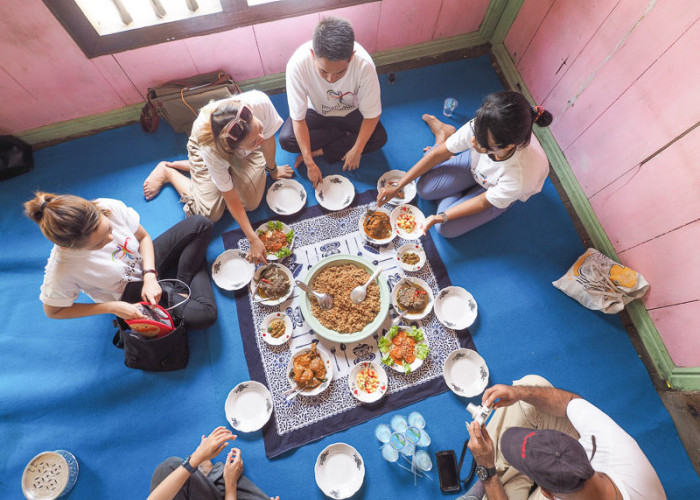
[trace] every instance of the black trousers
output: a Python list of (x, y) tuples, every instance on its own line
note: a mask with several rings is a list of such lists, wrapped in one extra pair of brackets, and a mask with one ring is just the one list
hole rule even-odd
[[(323, 149), (326, 160), (330, 163), (338, 161), (352, 148), (356, 141), (363, 118), (359, 110), (354, 111), (343, 117), (325, 117), (313, 110), (308, 108), (305, 119), (310, 133), (310, 146), (312, 151)], [(288, 117), (280, 131), (279, 140), (281, 148), (289, 152), (300, 153), (300, 149), (293, 130), (292, 120)], [(368, 153), (381, 149), (387, 141), (387, 132), (379, 121), (372, 135), (366, 144), (363, 153)]]
[[(189, 300), (176, 310), (177, 314), (183, 317), (187, 329), (203, 329), (209, 327), (216, 321), (217, 309), (206, 262), (206, 251), (211, 238), (213, 223), (208, 219), (199, 215), (194, 215), (178, 223), (153, 240), (156, 268), (159, 278), (178, 278), (190, 287), (191, 295)], [(128, 284), (122, 295), (122, 300), (132, 303), (140, 301), (143, 282), (133, 282)]]

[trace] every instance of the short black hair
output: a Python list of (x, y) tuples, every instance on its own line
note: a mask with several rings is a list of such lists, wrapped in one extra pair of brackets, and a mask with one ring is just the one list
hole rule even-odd
[(502, 91), (489, 94), (483, 99), (481, 107), (477, 110), (474, 122), (474, 130), (476, 141), (483, 146), (488, 146), (488, 132), (490, 131), (497, 145), (502, 148), (512, 143), (517, 147), (529, 144), (533, 123), (546, 128), (552, 121), (552, 114), (542, 108), (534, 109), (523, 95), (514, 91)]
[(325, 17), (319, 22), (314, 31), (312, 44), (315, 57), (321, 57), (332, 61), (351, 60), (354, 49), (354, 31), (351, 24), (348, 20), (337, 17)]

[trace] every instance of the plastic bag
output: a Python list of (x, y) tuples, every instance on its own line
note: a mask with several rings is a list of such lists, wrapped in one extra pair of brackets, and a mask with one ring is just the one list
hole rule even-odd
[(587, 249), (577, 260), (562, 277), (552, 283), (556, 287), (585, 307), (611, 314), (620, 312), (628, 302), (643, 296), (649, 288), (649, 284), (640, 273), (618, 263), (594, 249)]

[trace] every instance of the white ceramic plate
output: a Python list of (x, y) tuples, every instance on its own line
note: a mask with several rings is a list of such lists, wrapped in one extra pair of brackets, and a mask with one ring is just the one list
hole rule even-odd
[[(288, 315), (282, 312), (273, 312), (266, 316), (261, 323), (260, 328), (260, 334), (265, 342), (271, 345), (281, 345), (287, 342), (291, 338), (293, 327), (292, 322)], [(276, 338), (271, 335), (267, 330), (268, 327), (271, 322), (278, 319), (283, 320), (285, 325), (285, 331), (281, 336)]]
[[(426, 254), (422, 247), (416, 243), (406, 243), (397, 250), (397, 258), (399, 267), (408, 272), (414, 272), (420, 270), (425, 265), (426, 259)], [(405, 252), (411, 252), (417, 254), (420, 260), (415, 264), (410, 265), (403, 262), (402, 257)]]
[(315, 195), (318, 202), (321, 206), (329, 210), (334, 211), (343, 209), (350, 205), (354, 198), (355, 194), (355, 189), (351, 181), (345, 177), (340, 175), (330, 175), (323, 178), (317, 186), (315, 190)]
[(23, 492), (26, 498), (32, 500), (51, 500), (61, 497), (67, 496), (77, 481), (79, 471), (79, 467), (76, 459), (70, 452), (63, 450), (41, 452), (31, 460), (24, 469), (21, 482)]
[[(387, 203), (394, 205), (409, 203), (416, 197), (416, 180), (412, 181), (403, 188), (404, 196), (403, 198), (397, 197), (391, 199)], [(387, 183), (392, 182), (397, 182), (406, 172), (399, 170), (392, 170), (385, 173), (378, 179), (377, 190), (379, 190), (386, 186)]]
[[(390, 234), (387, 238), (381, 239), (375, 239), (371, 237), (365, 232), (363, 224), (369, 212), (366, 212), (360, 216), (358, 224), (359, 231), (361, 235), (364, 239), (368, 241), (379, 245), (383, 245), (387, 244), (393, 240), (397, 234), (392, 230)], [(389, 211), (383, 207), (377, 208), (376, 207), (370, 210), (384, 213), (391, 219), (391, 215)]]
[(448, 387), (457, 395), (469, 398), (477, 396), (483, 392), (488, 384), (489, 374), (488, 368), (484, 360), (476, 351), (464, 348), (460, 348), (450, 353), (443, 364), (443, 376)]
[[(294, 277), (291, 272), (286, 266), (276, 263), (272, 263), (265, 266), (261, 266), (256, 269), (251, 282), (251, 292), (256, 291), (253, 295), (253, 299), (263, 305), (270, 306), (275, 306), (284, 302), (292, 295), (295, 285)], [(257, 284), (263, 271), (271, 266), (275, 266), (282, 270), (289, 280), (290, 285), (286, 294), (277, 299), (262, 299), (257, 290), (258, 286)]]
[(438, 294), (435, 301), (435, 313), (438, 319), (444, 326), (457, 330), (462, 330), (467, 328), (472, 325), (477, 316), (478, 310), (476, 302), (471, 294), (462, 287), (454, 286), (450, 286), (441, 290)]
[(345, 443), (334, 443), (325, 448), (319, 455), (314, 466), (314, 473), (317, 484), (324, 494), (334, 499), (347, 499), (356, 493), (362, 486), (365, 474), (364, 461), (355, 448)]
[[(290, 227), (280, 221), (270, 221), (267, 223), (263, 224), (256, 229), (256, 234), (262, 232), (266, 232), (272, 229), (267, 225), (271, 222), (283, 224), (281, 231), (287, 236), (292, 230)], [(268, 261), (274, 261), (279, 259), (276, 254), (268, 252), (266, 257)], [(291, 253), (294, 243), (294, 237), (292, 237), (292, 240), (288, 247)]]
[[(333, 377), (333, 368), (329, 354), (317, 343), (317, 351), (325, 365), (326, 369), (326, 380), (317, 387), (310, 389), (302, 390), (298, 395), (309, 396), (314, 396), (319, 394), (328, 388)], [(291, 388), (297, 389), (298, 386), (291, 375), (293, 368), (293, 360), (298, 355), (311, 350), (311, 347), (304, 347), (292, 353), (287, 369), (287, 377)]]
[(267, 192), (266, 201), (271, 210), (280, 215), (291, 215), (297, 213), (305, 205), (307, 197), (304, 187), (298, 182), (292, 179), (280, 179), (272, 184)]
[(229, 249), (220, 254), (212, 265), (212, 276), (215, 283), (221, 288), (227, 290), (237, 290), (242, 288), (248, 284), (253, 276), (255, 269), (254, 264), (248, 262), (245, 257), (247, 253), (238, 249)]
[(271, 415), (273, 407), (271, 395), (267, 388), (261, 383), (254, 381), (248, 381), (240, 383), (231, 390), (225, 402), (225, 413), (228, 421), (235, 430), (242, 432), (253, 432), (262, 428), (268, 421)]
[[(423, 364), (425, 360), (416, 357), (410, 365), (410, 373), (413, 373), (420, 368)], [(390, 367), (395, 371), (403, 374), (406, 373), (403, 366), (395, 363)], [(411, 327), (402, 325), (398, 325), (399, 331), (411, 331)], [(425, 329), (422, 329), (424, 337), (424, 339), (416, 343), (416, 346), (420, 344), (427, 344), (425, 338)], [(390, 340), (390, 335), (388, 331), (385, 335), (386, 338)], [(380, 351), (380, 354), (383, 358), (386, 354)]]
[[(391, 217), (390, 217), (392, 228), (398, 236), (406, 240), (418, 240), (423, 234), (423, 228), (425, 221), (425, 216), (416, 206), (403, 204), (397, 206), (391, 213)], [(413, 219), (415, 223), (415, 226), (413, 230), (409, 231), (400, 227), (398, 223), (401, 217), (409, 217)]]
[[(366, 403), (376, 402), (383, 397), (387, 390), (388, 381), (386, 373), (382, 366), (374, 361), (369, 362), (363, 362), (354, 366), (349, 373), (348, 378), (348, 382), (349, 388), (353, 396), (360, 401)], [(372, 369), (377, 374), (379, 386), (372, 392), (368, 392), (358, 386), (357, 377), (360, 372), (367, 369)]]
[(398, 291), (403, 284), (407, 282), (411, 282), (421, 287), (428, 295), (428, 304), (424, 310), (419, 313), (408, 313), (404, 315), (405, 320), (411, 321), (423, 319), (425, 317), (433, 310), (434, 298), (433, 293), (429, 285), (423, 280), (417, 277), (407, 276), (399, 281), (393, 288), (391, 294), (392, 305), (397, 312), (401, 312), (404, 310), (398, 305), (397, 298)]

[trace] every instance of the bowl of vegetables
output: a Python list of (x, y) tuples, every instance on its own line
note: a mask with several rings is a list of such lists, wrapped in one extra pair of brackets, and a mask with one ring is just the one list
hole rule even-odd
[(408, 374), (419, 369), (430, 352), (422, 329), (414, 327), (396, 325), (391, 327), (387, 333), (379, 339), (379, 349), (382, 355), (381, 363), (391, 368), (398, 372)]
[(257, 228), (256, 233), (260, 238), (265, 246), (267, 254), (267, 260), (272, 261), (283, 258), (290, 255), (294, 241), (294, 230), (280, 221), (269, 221)]

